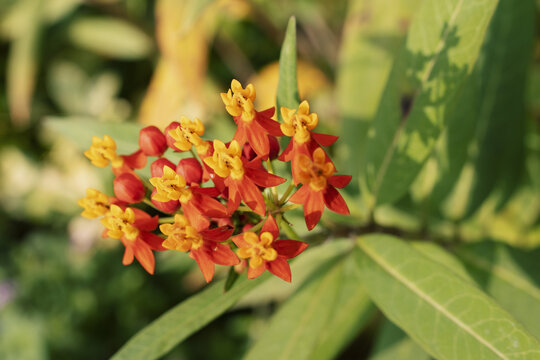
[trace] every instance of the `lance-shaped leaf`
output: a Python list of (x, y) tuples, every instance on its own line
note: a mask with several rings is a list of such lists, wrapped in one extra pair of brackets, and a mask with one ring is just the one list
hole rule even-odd
[(278, 311), (272, 319), (267, 329), (263, 332), (258, 340), (246, 355), (245, 359), (269, 360), (280, 359), (292, 359), (297, 360), (310, 359), (310, 355), (317, 343), (317, 337), (328, 323), (330, 315), (335, 305), (342, 275), (343, 262), (334, 263), (322, 268), (289, 299)]
[(350, 256), (344, 262), (344, 268), (337, 300), (332, 309), (330, 320), (322, 330), (317, 340), (317, 344), (309, 358), (311, 360), (317, 360), (334, 359), (344, 348), (348, 344), (358, 335), (363, 328), (367, 326), (375, 313), (375, 308), (368, 296), (365, 289), (360, 285), (359, 274), (354, 257)]
[(382, 325), (378, 333), (372, 354), (370, 355), (369, 360), (393, 360), (397, 359), (402, 360), (429, 360), (431, 358), (423, 349), (398, 327), (387, 319)]
[(299, 99), (297, 79), (297, 65), (296, 42), (296, 18), (292, 16), (289, 20), (283, 44), (281, 50), (279, 64), (279, 78), (276, 103), (278, 116), (281, 118), (280, 108), (284, 106), (288, 108), (297, 108), (299, 104)]
[(378, 234), (365, 236), (359, 239), (356, 255), (361, 272), (362, 282), (371, 297), (389, 319), (401, 328), (436, 359), (523, 359), (540, 358), (540, 344), (510, 315), (478, 288), (454, 273), (446, 267), (426, 257), (406, 243), (392, 236)]
[(493, 242), (484, 242), (476, 244), (464, 245), (456, 249), (457, 254), (474, 280), (502, 306), (507, 310), (529, 330), (536, 337), (540, 339), (540, 250), (529, 251), (512, 248), (505, 244)]
[(369, 206), (395, 201), (404, 195), (429, 156), (441, 132), (446, 126), (448, 113), (454, 105), (455, 98), (477, 58), (488, 25), (497, 4), (497, 0), (451, 0), (447, 1), (424, 1), (410, 28), (405, 46), (393, 69), (383, 95), (372, 127), (369, 132), (362, 167), (365, 177), (361, 183), (371, 195), (367, 202)]
[(156, 359), (162, 356), (183, 340), (207, 324), (233, 306), (236, 301), (266, 279), (268, 275), (263, 275), (258, 279), (250, 280), (245, 277), (237, 281), (235, 285), (228, 292), (224, 292), (224, 280), (214, 283), (201, 292), (191, 297), (168, 311), (130, 339), (112, 358), (116, 360), (126, 359), (133, 360), (139, 359), (144, 360)]
[(420, 0), (381, 0), (375, 1), (355, 0), (349, 2), (349, 7), (344, 25), (342, 43), (339, 56), (339, 66), (337, 70), (337, 103), (342, 120), (342, 127), (340, 144), (347, 146), (344, 168), (356, 178), (359, 171), (358, 155), (362, 150), (367, 132), (374, 115), (393, 63), (403, 44), (408, 24), (413, 14), (418, 7)]

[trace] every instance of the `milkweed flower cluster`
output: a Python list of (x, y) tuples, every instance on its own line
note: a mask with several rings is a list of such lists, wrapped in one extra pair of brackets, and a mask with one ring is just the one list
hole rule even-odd
[[(204, 140), (205, 127), (200, 120), (183, 117), (177, 122), (172, 122), (163, 132), (155, 126), (145, 127), (139, 133), (139, 149), (130, 155), (117, 155), (115, 140), (106, 135), (103, 139), (93, 136), (91, 148), (83, 153), (95, 166), (103, 168), (110, 165), (115, 177), (113, 184), (114, 196), (108, 196), (94, 189), (88, 189), (86, 196), (78, 202), (83, 209), (82, 216), (93, 219), (99, 218), (104, 227), (103, 236), (121, 240), (125, 248), (122, 264), (129, 265), (136, 259), (148, 273), (153, 274), (155, 266), (154, 251), (178, 251), (186, 253), (195, 260), (207, 282), (213, 279), (215, 264), (233, 266), (238, 272), (247, 270), (248, 278), (256, 278), (266, 270), (286, 281), (291, 281), (291, 271), (287, 261), (303, 252), (309, 244), (301, 241), (280, 238), (280, 226), (289, 226), (283, 214), (294, 208), (303, 206), (307, 228), (311, 230), (319, 221), (325, 207), (340, 214), (349, 214), (348, 207), (336, 188), (343, 188), (352, 180), (350, 175), (335, 175), (336, 168), (324, 148), (333, 144), (338, 137), (314, 132), (318, 122), (318, 115), (310, 112), (308, 101), (303, 101), (297, 109), (280, 108), (284, 123), (274, 120), (274, 107), (260, 112), (254, 108), (255, 88), (250, 84), (244, 89), (237, 80), (233, 80), (229, 91), (221, 94), (225, 107), (237, 126), (235, 135), (230, 142)], [(273, 161), (291, 162), (292, 179), (287, 190), (280, 197), (276, 187), (287, 180), (273, 172)], [(168, 152), (188, 152), (191, 156), (174, 163), (164, 155)], [(144, 168), (149, 160), (151, 177), (145, 179), (137, 170)], [(291, 139), (280, 155), (279, 137)]]

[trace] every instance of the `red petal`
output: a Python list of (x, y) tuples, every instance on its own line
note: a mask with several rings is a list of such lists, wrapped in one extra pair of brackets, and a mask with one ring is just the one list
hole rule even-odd
[(164, 239), (155, 234), (148, 232), (141, 232), (140, 237), (143, 241), (149, 245), (151, 249), (158, 251), (163, 251), (168, 250), (162, 246), (163, 240)]
[(312, 138), (319, 144), (319, 145), (327, 147), (332, 145), (338, 138), (338, 137), (333, 135), (323, 134), (312, 132), (311, 133)]
[(349, 215), (349, 210), (347, 205), (345, 201), (336, 189), (331, 186), (327, 186), (324, 196), (324, 201), (327, 207), (331, 210), (340, 214)]
[(289, 265), (286, 260), (282, 257), (278, 257), (277, 259), (271, 262), (266, 262), (266, 267), (271, 273), (288, 282), (291, 282), (291, 273)]
[(172, 169), (176, 168), (174, 164), (169, 160), (165, 158), (160, 158), (152, 162), (152, 163), (150, 168), (152, 177), (162, 177), (163, 175), (163, 169), (166, 165), (167, 166)]
[(253, 121), (250, 126), (246, 127), (246, 131), (249, 142), (256, 154), (262, 157), (268, 157), (269, 152), (270, 148), (266, 130), (257, 122)]
[(273, 235), (274, 239), (278, 238), (279, 236), (279, 229), (274, 218), (270, 214), (267, 219), (265, 221), (262, 227), (261, 232), (269, 232)]
[(218, 243), (212, 244), (213, 248), (211, 254), (213, 262), (216, 264), (228, 266), (232, 266), (236, 265), (240, 263), (240, 259), (236, 255), (229, 247), (230, 246)]
[(308, 230), (312, 230), (321, 218), (324, 207), (324, 203), (323, 196), (321, 191), (317, 192), (311, 191), (304, 206), (304, 212), (306, 223)]
[(214, 228), (212, 229), (202, 230), (199, 232), (203, 237), (205, 239), (213, 241), (222, 242), (226, 240), (230, 237), (231, 237), (234, 231), (234, 229), (230, 227), (226, 226), (222, 227)]
[(211, 281), (213, 277), (214, 273), (214, 264), (209, 254), (205, 253), (205, 247), (196, 250), (192, 250), (190, 253), (197, 263), (200, 268), (207, 283)]
[(287, 180), (284, 178), (280, 177), (276, 175), (271, 174), (264, 170), (260, 170), (251, 168), (245, 168), (245, 175), (251, 179), (255, 184), (264, 187), (273, 187), (282, 184)]
[(273, 248), (277, 251), (279, 255), (283, 256), (288, 259), (295, 257), (301, 253), (307, 248), (308, 244), (304, 242), (286, 239), (282, 240), (279, 240), (273, 243)]
[(250, 268), (252, 267), (248, 266), (248, 278), (251, 279), (257, 278), (259, 276), (266, 270), (265, 264), (263, 264), (257, 268)]
[(198, 231), (209, 228), (210, 222), (201, 212), (195, 205), (192, 199), (186, 203), (182, 204), (182, 209), (185, 215), (188, 219), (191, 225)]
[(141, 151), (143, 150), (139, 150), (129, 155), (126, 155), (122, 156), (123, 159), (127, 166), (131, 167), (129, 168), (141, 169), (145, 167), (147, 159), (146, 155)]
[(134, 212), (135, 216), (135, 220), (133, 224), (136, 228), (142, 231), (150, 231), (155, 230), (158, 224), (159, 219), (157, 215), (152, 217), (148, 214), (142, 210), (135, 208), (131, 208)]
[(241, 200), (241, 196), (238, 187), (238, 185), (236, 181), (231, 181), (228, 190), (229, 195), (228, 198), (229, 200), (227, 204), (227, 211), (230, 216), (237, 209), (239, 205)]
[(232, 241), (240, 248), (241, 247), (246, 247), (250, 246), (244, 239), (244, 234), (240, 234), (232, 237)]
[(310, 190), (309, 185), (304, 185), (297, 190), (289, 199), (290, 202), (297, 204), (304, 204), (307, 202), (307, 198), (310, 192)]
[(264, 216), (266, 211), (264, 199), (260, 191), (257, 187), (251, 180), (244, 176), (241, 182), (237, 188), (244, 203), (259, 215)]
[(198, 194), (193, 197), (191, 201), (199, 210), (203, 214), (209, 217), (216, 218), (228, 217), (227, 208), (223, 204), (216, 200), (208, 196), (203, 196)]
[(283, 151), (278, 158), (281, 161), (287, 162), (292, 160), (294, 154), (291, 154), (292, 151), (294, 146), (293, 143), (294, 143), (294, 139), (293, 141), (292, 137), (287, 146)]
[(127, 245), (125, 248), (125, 250), (122, 261), (123, 265), (128, 265), (132, 263), (134, 258), (134, 254), (133, 249), (131, 245)]
[(334, 175), (328, 178), (328, 183), (333, 186), (337, 188), (343, 188), (348, 185), (352, 178), (352, 176), (350, 175)]
[(220, 195), (222, 193), (215, 187), (204, 187), (206, 188), (191, 186), (190, 189), (193, 193), (195, 193), (207, 195), (212, 197), (216, 197)]
[(247, 139), (246, 131), (246, 127), (243, 121), (244, 120), (239, 119), (238, 122), (235, 117), (235, 121), (237, 125), (237, 129), (233, 137), (233, 140), (235, 140), (239, 143), (240, 147), (244, 145)]
[(275, 111), (275, 107), (270, 107), (272, 108), (269, 108), (259, 112), (257, 112), (258, 115), (266, 118), (270, 118), (274, 115)]
[(134, 253), (135, 257), (143, 267), (149, 274), (154, 274), (155, 261), (153, 253), (148, 245), (141, 241), (136, 241), (134, 248)]
[[(265, 111), (257, 113), (256, 121), (271, 135), (276, 136), (284, 136), (280, 128), (280, 124), (279, 122), (272, 119), (271, 118), (274, 112), (274, 108), (272, 108)], [(267, 114), (268, 110), (272, 110), (272, 114), (269, 116), (265, 115)]]

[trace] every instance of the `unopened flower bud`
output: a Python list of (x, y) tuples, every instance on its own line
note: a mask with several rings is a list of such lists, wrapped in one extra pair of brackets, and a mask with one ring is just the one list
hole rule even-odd
[(148, 156), (155, 156), (159, 157), (164, 153), (167, 148), (167, 143), (165, 135), (155, 126), (149, 126), (142, 129), (139, 134), (139, 145), (144, 154)]
[(140, 202), (144, 198), (145, 194), (145, 189), (143, 184), (140, 179), (136, 176), (130, 173), (123, 173), (115, 178), (113, 184), (114, 193), (118, 199), (124, 202), (129, 203), (135, 203)]
[(200, 163), (197, 159), (193, 158), (186, 158), (180, 160), (176, 168), (176, 172), (184, 178), (187, 184), (191, 184), (193, 183), (200, 184), (202, 179), (203, 171), (202, 167)]
[(169, 160), (165, 158), (160, 158), (156, 160), (151, 164), (151, 173), (152, 177), (162, 177), (163, 175), (163, 170), (164, 166), (167, 166), (174, 170), (175, 166), (176, 165)]
[(276, 159), (278, 155), (280, 150), (280, 146), (278, 140), (275, 136), (269, 135), (268, 136), (270, 149), (269, 154), (270, 161)]
[(175, 121), (173, 122), (172, 122), (165, 128), (164, 132), (166, 137), (166, 141), (167, 145), (175, 151), (179, 152), (183, 151), (174, 145), (176, 141), (169, 133), (171, 131), (179, 127), (180, 123)]
[(153, 199), (154, 195), (157, 191), (155, 188), (152, 193), (151, 200), (155, 207), (162, 211), (166, 213), (174, 213), (180, 206), (180, 204), (178, 200), (173, 200), (165, 202), (163, 202), (157, 201)]

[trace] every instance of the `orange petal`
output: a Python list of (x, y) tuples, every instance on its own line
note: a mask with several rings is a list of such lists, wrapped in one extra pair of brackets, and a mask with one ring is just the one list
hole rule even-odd
[(324, 201), (327, 207), (331, 210), (340, 214), (349, 215), (349, 210), (347, 205), (344, 199), (334, 187), (328, 186), (324, 194)]
[(274, 218), (270, 214), (267, 219), (265, 221), (263, 225), (261, 230), (261, 234), (265, 232), (267, 232), (271, 233), (274, 239), (278, 238), (279, 236), (279, 229)]
[(189, 253), (195, 260), (200, 268), (207, 283), (211, 281), (213, 277), (214, 273), (214, 264), (210, 256), (206, 252), (204, 245), (201, 249), (193, 250)]
[(273, 247), (277, 251), (279, 255), (283, 256), (288, 259), (295, 257), (301, 253), (307, 248), (308, 244), (304, 242), (286, 239), (282, 240), (274, 241)]
[(267, 269), (273, 274), (284, 280), (288, 282), (291, 282), (291, 273), (289, 265), (286, 260), (282, 257), (278, 257), (277, 259), (273, 261), (266, 264)]

